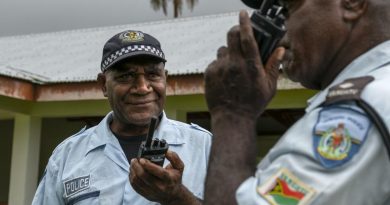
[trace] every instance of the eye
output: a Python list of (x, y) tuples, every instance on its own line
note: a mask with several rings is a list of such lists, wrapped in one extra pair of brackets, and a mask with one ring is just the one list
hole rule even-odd
[(154, 71), (152, 72), (148, 72), (147, 75), (148, 79), (153, 80), (160, 80), (162, 77), (163, 76), (159, 73)]
[(119, 75), (116, 77), (115, 78), (116, 81), (121, 82), (130, 82), (134, 79), (136, 74), (131, 72), (132, 73), (126, 73)]
[(150, 66), (146, 68), (145, 67), (145, 71), (147, 75), (148, 79), (154, 80), (158, 80), (162, 78), (163, 76), (164, 70), (157, 66), (153, 65), (154, 66)]
[(151, 78), (155, 78), (160, 76), (159, 75), (155, 73), (151, 73), (147, 75)]

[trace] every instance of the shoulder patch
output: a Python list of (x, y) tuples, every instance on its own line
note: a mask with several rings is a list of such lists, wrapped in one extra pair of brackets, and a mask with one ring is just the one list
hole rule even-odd
[(304, 183), (295, 176), (286, 168), (282, 168), (265, 183), (257, 188), (257, 192), (272, 205), (283, 205), (287, 204), (296, 205), (302, 205), (307, 204), (311, 201), (314, 196), (316, 192), (313, 188)]
[(90, 175), (86, 175), (88, 176), (83, 176), (68, 180), (64, 182), (63, 182), (65, 193), (65, 197), (69, 197), (84, 190), (89, 189), (90, 185)]
[(199, 130), (206, 133), (210, 135), (212, 135), (211, 132), (210, 132), (207, 130), (203, 128), (196, 124), (192, 123), (190, 123), (190, 127), (194, 129)]
[(367, 136), (371, 123), (368, 117), (364, 114), (352, 109), (338, 106), (330, 106), (322, 109), (319, 114), (318, 119), (313, 131), (313, 147), (316, 158), (325, 168), (333, 168), (341, 165), (347, 162), (357, 153), (364, 142)]

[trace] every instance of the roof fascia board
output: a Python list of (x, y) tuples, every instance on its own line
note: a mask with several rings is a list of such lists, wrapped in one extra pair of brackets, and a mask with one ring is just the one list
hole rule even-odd
[[(59, 83), (51, 84), (35, 84), (35, 83), (8, 77), (0, 76), (0, 95), (27, 101), (39, 102), (62, 101), (98, 100), (106, 99), (103, 95), (100, 86), (96, 81), (90, 82)], [(180, 75), (168, 76), (167, 81), (167, 90), (166, 92), (167, 96), (183, 95), (204, 94), (204, 81), (203, 74), (193, 74), (191, 75)], [(278, 80), (278, 90), (304, 89), (303, 87), (296, 83), (290, 81), (283, 77)]]
[(0, 75), (0, 95), (23, 100), (27, 100), (29, 101), (34, 100), (34, 90), (35, 84), (27, 81), (14, 78)]
[[(62, 101), (96, 100), (106, 99), (103, 95), (100, 87), (96, 81), (92, 82), (63, 83), (47, 84), (42, 85), (9, 77), (0, 76), (0, 95), (12, 98), (28, 101), (39, 102)], [(204, 92), (203, 74), (195, 74), (193, 75), (187, 75), (169, 76), (167, 80), (167, 96), (176, 95), (180, 95), (203, 94)]]

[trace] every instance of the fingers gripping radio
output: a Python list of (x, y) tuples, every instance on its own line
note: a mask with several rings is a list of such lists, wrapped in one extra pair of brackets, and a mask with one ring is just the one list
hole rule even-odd
[(157, 122), (157, 117), (152, 117), (147, 136), (145, 141), (142, 142), (140, 146), (138, 154), (138, 158), (144, 158), (160, 166), (163, 166), (165, 158), (165, 155), (169, 147), (167, 142), (163, 139), (159, 140), (160, 139), (153, 139), (154, 130), (155, 130)]

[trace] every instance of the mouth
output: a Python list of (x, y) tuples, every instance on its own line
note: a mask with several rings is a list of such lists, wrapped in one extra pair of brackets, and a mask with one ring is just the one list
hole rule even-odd
[(136, 106), (143, 106), (148, 105), (153, 103), (153, 101), (148, 101), (150, 102), (140, 102), (128, 103), (129, 105)]
[(135, 101), (127, 102), (126, 104), (138, 106), (136, 105), (145, 105), (150, 104), (155, 102), (157, 100), (140, 100), (139, 101)]

